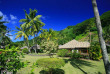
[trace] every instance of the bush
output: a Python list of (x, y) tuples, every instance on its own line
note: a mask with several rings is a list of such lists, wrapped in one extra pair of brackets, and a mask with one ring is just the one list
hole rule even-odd
[(52, 57), (54, 56), (50, 54), (53, 53), (57, 50), (58, 46), (58, 43), (54, 40), (42, 40), (41, 43), (40, 48), (46, 51), (47, 52), (49, 52), (49, 56)]
[(90, 31), (97, 31), (97, 28), (96, 27), (92, 27), (91, 29), (90, 27)]
[(28, 54), (29, 52), (30, 51), (26, 48), (25, 48), (21, 51), (24, 51), (22, 52)]
[[(65, 74), (64, 70), (56, 68), (57, 69), (52, 69), (52, 74)], [(49, 74), (48, 71), (44, 70), (42, 70), (38, 73), (43, 74)]]
[(77, 53), (75, 49), (73, 54), (71, 54), (71, 58), (78, 59), (81, 57), (80, 53)]
[[(6, 73), (8, 72), (12, 72), (13, 74), (17, 74), (16, 73), (20, 68), (24, 67), (25, 63), (24, 65), (24, 62), (21, 62), (20, 58), (19, 60), (20, 56), (20, 55), (18, 47), (14, 47), (14, 46), (10, 48), (9, 49), (10, 46), (9, 45), (4, 48), (6, 49), (0, 49), (0, 74), (8, 74)], [(6, 71), (4, 72), (2, 73), (2, 71)]]
[(52, 69), (55, 69), (60, 68), (65, 65), (65, 63), (63, 59), (55, 58), (45, 58), (41, 59), (38, 59), (36, 63), (36, 64), (38, 67), (42, 67), (43, 68), (49, 72), (52, 72)]
[(65, 57), (70, 56), (70, 52), (69, 54), (67, 49), (60, 49), (62, 50), (58, 50), (57, 55), (60, 57)]
[(36, 65), (37, 63), (39, 67), (50, 68), (60, 68), (60, 67), (65, 65), (65, 63), (63, 59), (55, 58), (44, 58), (42, 59), (38, 59), (36, 63)]
[(110, 47), (107, 46), (107, 52), (110, 53)]
[(73, 53), (72, 52), (68, 52), (66, 55), (66, 57), (71, 57), (71, 56)]
[(100, 46), (98, 42), (92, 42), (91, 45), (89, 53), (90, 54), (90, 58), (94, 60), (100, 60), (102, 57), (101, 50)]

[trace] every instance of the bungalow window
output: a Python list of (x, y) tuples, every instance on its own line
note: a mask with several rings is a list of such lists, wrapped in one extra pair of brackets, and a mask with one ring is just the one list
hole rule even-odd
[(87, 53), (87, 49), (83, 49), (82, 48), (81, 53)]

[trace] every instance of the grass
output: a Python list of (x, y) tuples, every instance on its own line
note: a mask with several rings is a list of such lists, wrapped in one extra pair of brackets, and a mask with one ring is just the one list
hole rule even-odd
[[(82, 59), (82, 60), (73, 59), (65, 58), (61, 58), (64, 59), (66, 63), (64, 67), (60, 68), (63, 70), (64, 70), (65, 74), (99, 74), (100, 73), (105, 74), (104, 66), (103, 61), (103, 60), (98, 61), (86, 60)], [(25, 55), (25, 58), (20, 58), (23, 60), (21, 61), (26, 61), (26, 59), (29, 63), (30, 62), (28, 66), (19, 70), (17, 73), (18, 74), (30, 74), (31, 70), (31, 69), (30, 65), (31, 67), (33, 63), (37, 61), (36, 60), (40, 59), (41, 58), (49, 58), (49, 56), (37, 56)], [(41, 68), (35, 68), (35, 69), (34, 73), (36, 74), (40, 74), (38, 73), (43, 69)], [(53, 56), (56, 57), (58, 56)]]
[(48, 55), (48, 53), (28, 53), (31, 55)]

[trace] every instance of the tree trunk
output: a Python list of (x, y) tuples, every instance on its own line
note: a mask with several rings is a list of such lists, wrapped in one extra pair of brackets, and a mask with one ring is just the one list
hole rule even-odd
[(24, 38), (24, 42), (25, 46), (27, 46), (27, 42), (26, 38)]
[(89, 31), (90, 35), (90, 45), (91, 43), (91, 31)]
[(31, 53), (29, 44), (29, 40), (27, 40), (27, 46), (30, 53)]
[(109, 59), (107, 54), (106, 45), (102, 35), (103, 35), (102, 32), (102, 30), (100, 18), (97, 6), (96, 0), (92, 0), (92, 3), (95, 17), (96, 25), (98, 31), (98, 35), (101, 48), (103, 57), (103, 60), (105, 68), (106, 74), (110, 74), (110, 66)]
[(29, 50), (29, 41), (27, 39), (27, 45)]
[(36, 54), (36, 49), (34, 49), (34, 50)]
[(36, 45), (37, 43), (37, 36), (38, 32), (36, 35)]
[(34, 39), (35, 37), (35, 33), (34, 35), (33, 42), (33, 46), (35, 43)]

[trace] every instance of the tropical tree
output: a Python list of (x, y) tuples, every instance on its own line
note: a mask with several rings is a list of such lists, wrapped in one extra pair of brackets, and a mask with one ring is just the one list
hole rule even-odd
[(110, 65), (109, 58), (107, 52), (106, 46), (105, 42), (103, 38), (102, 28), (100, 18), (97, 6), (96, 0), (92, 0), (92, 3), (95, 17), (96, 25), (98, 33), (99, 40), (102, 51), (103, 59), (105, 68), (106, 74), (110, 74)]
[(58, 43), (54, 40), (42, 40), (41, 43), (40, 47), (41, 45), (41, 49), (45, 50), (47, 52), (48, 51), (50, 57), (51, 57), (51, 53), (53, 53), (57, 50), (58, 46)]
[(0, 25), (4, 25), (3, 24), (8, 22), (5, 21), (1, 21), (3, 18), (3, 16), (0, 16)]
[(57, 39), (56, 32), (54, 30), (50, 29), (49, 30), (45, 29), (44, 29), (42, 33), (40, 34), (40, 38), (47, 40), (52, 40)]
[(4, 16), (0, 16), (0, 42), (2, 46), (6, 46), (5, 45), (10, 43), (11, 41), (9, 37), (8, 38), (9, 34), (7, 34), (11, 31), (10, 30), (6, 28), (8, 27), (3, 24), (5, 23), (9, 23), (6, 21), (2, 21), (3, 17)]
[(110, 47), (110, 24), (109, 26), (104, 28), (104, 37), (106, 41), (106, 45)]
[(29, 49), (29, 44), (28, 40), (29, 34), (30, 34), (28, 30), (24, 29), (23, 30), (20, 26), (20, 28), (16, 27), (17, 31), (16, 32), (18, 33), (15, 33), (16, 37), (15, 39), (19, 38), (20, 40), (22, 36), (23, 37), (25, 42), (25, 43), (28, 47)]
[[(28, 28), (29, 31), (32, 33), (29, 35), (34, 36), (35, 39), (35, 34), (37, 36), (39, 31), (40, 32), (42, 30), (42, 28), (45, 24), (40, 19), (42, 17), (42, 15), (38, 15), (36, 16), (37, 10), (34, 9), (34, 10), (30, 9), (30, 13), (28, 15), (25, 9), (25, 17), (26, 17), (26, 19), (21, 19), (20, 22), (24, 22), (24, 24), (21, 25), (22, 28)], [(33, 45), (35, 43), (33, 38)], [(26, 23), (26, 24), (25, 23)], [(37, 38), (37, 37), (36, 38)], [(36, 39), (37, 40), (37, 39)], [(37, 41), (36, 42), (37, 42)]]

